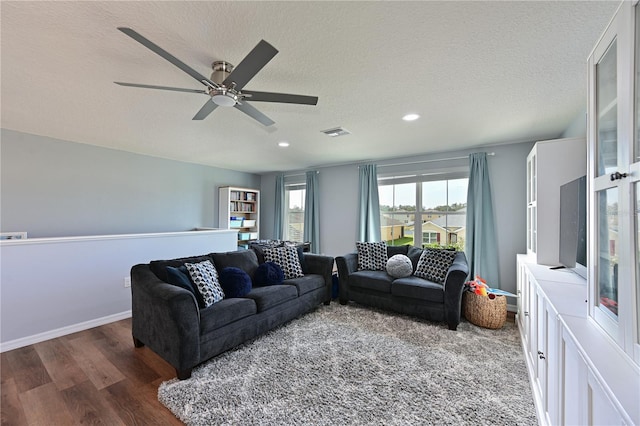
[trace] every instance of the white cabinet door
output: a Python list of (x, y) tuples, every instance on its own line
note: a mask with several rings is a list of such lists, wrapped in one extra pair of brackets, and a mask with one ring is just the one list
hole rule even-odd
[(536, 313), (535, 317), (536, 323), (536, 344), (535, 349), (532, 353), (534, 361), (538, 387), (540, 391), (543, 411), (546, 412), (548, 396), (546, 391), (547, 387), (547, 357), (546, 353), (547, 349), (546, 344), (547, 339), (548, 323), (545, 307), (544, 293), (536, 286), (535, 292), (533, 294), (535, 301)]
[(560, 351), (560, 321), (557, 313), (551, 304), (545, 300), (546, 332), (546, 350), (543, 352), (546, 360), (546, 409), (548, 422), (551, 424), (559, 424), (560, 420), (559, 413), (559, 407), (560, 395), (559, 390), (560, 376), (562, 372), (562, 361)]
[(560, 407), (561, 424), (570, 425), (578, 425), (587, 424), (586, 412), (587, 390), (587, 366), (579, 351), (568, 332), (563, 327), (562, 332), (562, 366), (563, 374), (560, 388), (561, 392)]
[(593, 425), (601, 425), (605, 426), (612, 425), (620, 425), (625, 424), (619, 412), (615, 407), (603, 389), (602, 386), (591, 371), (588, 371), (588, 377), (587, 379), (589, 388), (588, 401), (588, 424)]

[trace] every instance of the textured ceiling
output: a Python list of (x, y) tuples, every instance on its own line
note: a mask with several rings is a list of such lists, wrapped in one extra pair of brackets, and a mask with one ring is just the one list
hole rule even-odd
[[(252, 172), (297, 170), (322, 165), (422, 154), (489, 144), (528, 141), (557, 137), (586, 107), (586, 58), (617, 7), (618, 1), (383, 2), (51, 2), (0, 2), (1, 23), (1, 124), (3, 128), (166, 158)], [(266, 128), (234, 108), (219, 108), (203, 121), (190, 120), (207, 99), (206, 95), (116, 86), (113, 81), (202, 89), (194, 79), (116, 29), (120, 26), (131, 27), (207, 77), (213, 60), (225, 60), (236, 65), (263, 38), (280, 51), (244, 89), (319, 96), (318, 106), (253, 102), (255, 106), (277, 124)], [(320, 131), (340, 125), (353, 134), (331, 139)], [(422, 116), (409, 124), (400, 118), (410, 111)], [(291, 143), (287, 149), (276, 147), (282, 139)]]

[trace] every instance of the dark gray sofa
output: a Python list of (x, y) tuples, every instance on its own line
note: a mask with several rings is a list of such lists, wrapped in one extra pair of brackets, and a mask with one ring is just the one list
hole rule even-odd
[[(366, 305), (416, 316), (433, 321), (446, 322), (450, 330), (455, 330), (460, 321), (462, 296), (464, 287), (468, 274), (468, 264), (464, 252), (457, 252), (454, 260), (446, 275), (444, 284), (435, 283), (413, 275), (405, 278), (393, 278), (384, 271), (358, 270), (358, 260), (357, 253), (353, 252), (335, 259), (338, 268), (339, 284), (339, 299), (341, 304), (346, 304), (351, 301)], [(404, 254), (411, 259), (414, 272), (422, 251), (420, 248), (407, 246), (387, 246), (387, 253), (388, 257), (398, 254)]]
[(138, 264), (131, 268), (132, 314), (132, 331), (135, 347), (146, 345), (174, 367), (179, 379), (189, 379), (193, 367), (227, 350), (314, 309), (321, 303), (330, 304), (331, 296), (333, 258), (304, 252), (301, 259), (304, 277), (286, 280), (280, 285), (254, 287), (246, 297), (225, 299), (201, 310), (194, 296), (190, 291), (168, 283), (167, 266), (179, 267), (184, 264), (211, 260), (218, 271), (229, 266), (241, 268), (252, 277), (258, 265), (258, 258), (253, 250), (219, 253), (170, 260), (154, 261), (149, 264)]

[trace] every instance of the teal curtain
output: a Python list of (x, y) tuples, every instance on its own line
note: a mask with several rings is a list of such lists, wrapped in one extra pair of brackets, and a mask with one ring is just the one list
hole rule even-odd
[(359, 204), (358, 213), (358, 241), (373, 242), (379, 242), (381, 239), (379, 201), (377, 175), (377, 166), (373, 164), (359, 166), (359, 193), (358, 200)]
[(306, 174), (305, 211), (304, 209), (304, 242), (310, 242), (310, 251), (313, 253), (320, 253), (320, 242), (319, 238), (320, 234), (319, 225), (319, 205), (318, 201), (319, 197), (318, 182), (318, 175), (317, 171), (308, 171)]
[(274, 225), (274, 229), (273, 233), (275, 239), (284, 239), (284, 221), (286, 212), (285, 211), (285, 191), (284, 174), (282, 173), (277, 175), (276, 174), (275, 195), (275, 202)]
[(468, 184), (466, 230), (465, 252), (468, 259), (470, 277), (478, 275), (487, 280), (487, 284), (493, 288), (500, 288), (499, 278), (498, 251), (494, 219), (494, 212), (490, 180), (486, 152), (470, 154), (470, 172)]

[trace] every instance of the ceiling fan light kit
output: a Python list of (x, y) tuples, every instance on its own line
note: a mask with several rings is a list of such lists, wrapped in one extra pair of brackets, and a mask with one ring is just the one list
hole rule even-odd
[(119, 30), (182, 70), (205, 86), (207, 90), (198, 90), (130, 83), (114, 82), (122, 86), (145, 88), (194, 93), (204, 93), (211, 97), (195, 115), (192, 120), (201, 120), (205, 118), (219, 106), (226, 107), (234, 107), (266, 126), (274, 124), (272, 120), (254, 107), (248, 104), (245, 100), (271, 102), (311, 105), (317, 105), (318, 97), (310, 96), (267, 92), (247, 91), (243, 93), (242, 89), (278, 52), (275, 48), (262, 39), (241, 62), (237, 67), (225, 61), (215, 61), (212, 65), (213, 71), (209, 80), (165, 50), (130, 28), (118, 27)]

